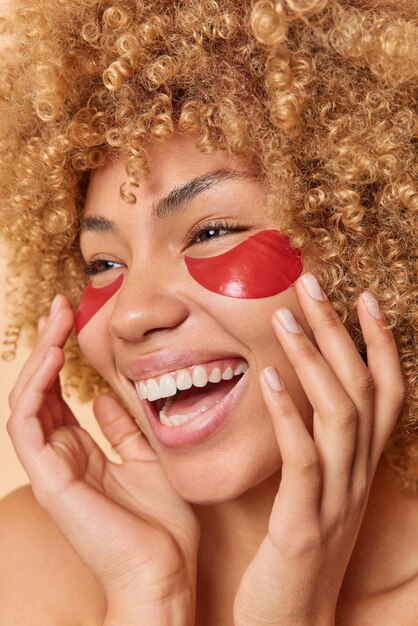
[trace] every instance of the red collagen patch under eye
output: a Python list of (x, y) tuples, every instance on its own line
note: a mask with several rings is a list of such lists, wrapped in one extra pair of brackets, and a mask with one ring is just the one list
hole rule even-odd
[(77, 335), (90, 320), (107, 302), (121, 286), (124, 278), (123, 274), (120, 274), (112, 283), (101, 288), (95, 288), (89, 283), (82, 293), (77, 311), (75, 325)]
[(275, 230), (265, 230), (257, 233), (226, 252), (214, 257), (201, 258), (185, 257), (185, 262), (190, 275), (201, 285), (207, 289), (218, 294), (234, 298), (251, 299), (263, 298), (277, 295), (293, 284), (302, 272), (302, 265), (301, 254), (299, 250), (291, 248), (289, 239)]

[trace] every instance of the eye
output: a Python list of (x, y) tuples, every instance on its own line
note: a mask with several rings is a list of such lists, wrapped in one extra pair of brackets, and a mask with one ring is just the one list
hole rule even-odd
[(211, 228), (200, 232), (200, 234), (195, 237), (195, 239), (198, 243), (219, 237), (219, 236), (223, 236), (229, 232), (228, 229), (220, 228)]
[(235, 222), (231, 223), (224, 221), (219, 222), (209, 222), (196, 225), (189, 233), (187, 240), (187, 245), (201, 244), (227, 236), (227, 235), (248, 230), (248, 226), (243, 225)]
[(88, 276), (93, 276), (107, 271), (113, 269), (122, 267), (122, 264), (112, 261), (104, 259), (98, 259), (93, 261), (85, 263), (83, 269), (84, 273)]

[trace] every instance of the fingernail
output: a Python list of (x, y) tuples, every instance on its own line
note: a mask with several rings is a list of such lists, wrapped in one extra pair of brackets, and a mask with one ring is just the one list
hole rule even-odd
[(362, 297), (368, 311), (375, 319), (382, 319), (383, 315), (381, 311), (377, 301), (374, 297), (370, 292), (367, 291), (362, 293)]
[(274, 314), (281, 325), (281, 326), (285, 328), (288, 332), (295, 333), (300, 333), (302, 329), (294, 317), (290, 310), (286, 308), (281, 308)]
[(277, 371), (274, 367), (269, 366), (263, 370), (263, 375), (264, 379), (270, 388), (276, 391), (281, 391), (284, 387), (283, 382)]
[(303, 286), (308, 295), (313, 299), (317, 301), (326, 301), (327, 297), (315, 276), (311, 273), (306, 273), (302, 275), (301, 280)]

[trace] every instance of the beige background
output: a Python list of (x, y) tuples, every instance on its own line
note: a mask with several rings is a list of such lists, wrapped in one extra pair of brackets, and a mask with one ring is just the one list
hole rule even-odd
[[(6, 423), (9, 416), (8, 396), (23, 364), (28, 356), (29, 348), (19, 348), (17, 359), (6, 363), (0, 356), (0, 499), (6, 494), (17, 487), (29, 483), (28, 478), (16, 455), (6, 430)], [(80, 422), (92, 435), (99, 444), (112, 459), (117, 460), (117, 455), (110, 450), (110, 446), (101, 433), (94, 418), (90, 405), (81, 405), (72, 398), (69, 403)], [(0, 249), (0, 355), (9, 349), (4, 343), (5, 337), (5, 331), (8, 323), (13, 323), (13, 319), (5, 319), (5, 254)], [(0, 11), (1, 13), (10, 0), (0, 0)], [(0, 35), (0, 59), (1, 57), (1, 45), (7, 40)]]
[[(0, 358), (0, 494), (0, 499), (6, 494), (17, 487), (29, 483), (28, 478), (15, 453), (6, 429), (6, 423), (9, 415), (8, 396), (23, 364), (30, 352), (28, 348), (23, 347), (18, 350), (18, 357), (13, 361), (7, 362)], [(90, 405), (82, 405), (74, 399), (70, 399), (69, 403), (82, 426), (86, 428), (108, 455), (115, 459), (115, 454), (110, 450), (110, 446), (101, 433), (93, 415)], [(5, 268), (4, 253), (0, 254), (0, 302), (1, 308), (0, 331), (0, 354), (4, 353), (8, 348), (4, 343), (7, 323), (13, 323), (12, 317), (8, 321), (4, 315), (5, 293)]]

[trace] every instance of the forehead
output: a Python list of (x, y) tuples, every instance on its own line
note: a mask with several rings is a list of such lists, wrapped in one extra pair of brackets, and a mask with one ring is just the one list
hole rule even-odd
[[(254, 169), (249, 162), (221, 150), (216, 150), (210, 153), (203, 153), (196, 146), (195, 141), (192, 137), (175, 134), (170, 139), (162, 141), (152, 140), (146, 145), (146, 155), (150, 173), (141, 182), (140, 187), (134, 189), (138, 204), (151, 206), (174, 189), (179, 188), (187, 182), (210, 173), (226, 171), (247, 174), (251, 172), (256, 176)], [(114, 209), (126, 208), (126, 204), (120, 197), (120, 185), (127, 181), (125, 162), (122, 158), (115, 160), (109, 158), (103, 166), (93, 171), (90, 180), (84, 210), (84, 215), (90, 215), (103, 210), (110, 200)], [(229, 176), (219, 176), (217, 182), (223, 182)]]

